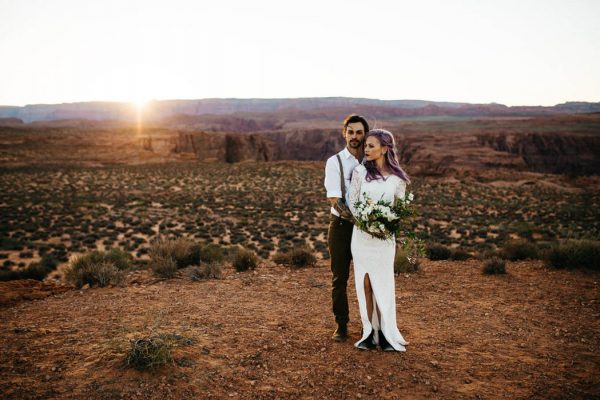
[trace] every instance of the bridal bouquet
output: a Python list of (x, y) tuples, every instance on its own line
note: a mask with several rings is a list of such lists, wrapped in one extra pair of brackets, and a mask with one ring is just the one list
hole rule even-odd
[[(404, 232), (404, 228), (410, 225), (410, 221), (415, 213), (410, 204), (414, 197), (412, 193), (407, 191), (403, 199), (398, 199), (393, 203), (381, 199), (376, 202), (363, 193), (363, 200), (360, 200), (355, 203), (356, 212), (355, 223), (358, 228), (376, 238), (384, 240), (392, 239), (393, 236), (409, 232)], [(412, 234), (407, 235), (412, 237)]]

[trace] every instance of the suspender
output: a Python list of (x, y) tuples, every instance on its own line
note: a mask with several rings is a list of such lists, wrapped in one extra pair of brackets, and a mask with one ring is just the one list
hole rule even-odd
[(344, 172), (342, 163), (341, 158), (339, 155), (340, 154), (336, 154), (337, 159), (339, 163), (340, 169), (340, 180), (342, 195), (342, 199), (345, 204), (345, 196), (346, 190), (345, 185)]

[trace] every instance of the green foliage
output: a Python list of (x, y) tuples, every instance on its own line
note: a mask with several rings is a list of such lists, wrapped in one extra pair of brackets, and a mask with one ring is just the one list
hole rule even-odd
[(516, 240), (505, 243), (502, 249), (502, 257), (511, 261), (521, 260), (528, 259), (539, 259), (539, 250), (535, 244), (526, 240)]
[(170, 258), (174, 260), (178, 268), (183, 268), (192, 265), (197, 265), (200, 263), (201, 251), (200, 245), (187, 238), (179, 238), (175, 239), (161, 239), (155, 242), (150, 246), (149, 255), (151, 259), (155, 258), (164, 259)]
[(240, 248), (236, 253), (233, 258), (233, 266), (237, 272), (241, 272), (254, 269), (257, 267), (259, 259), (255, 253), (251, 251), (244, 248)]
[(285, 252), (280, 252), (276, 253), (273, 257), (273, 261), (278, 264), (283, 264), (295, 268), (300, 268), (312, 266), (316, 265), (317, 259), (312, 250), (307, 246), (303, 246), (294, 248)]
[(65, 271), (65, 278), (79, 288), (89, 283), (90, 287), (104, 287), (110, 284), (116, 285), (122, 281), (122, 271), (115, 267), (114, 263), (103, 261), (82, 261), (83, 256), (75, 260)]
[(451, 256), (451, 251), (448, 247), (441, 244), (431, 243), (426, 245), (426, 251), (427, 257), (431, 260), (448, 260)]
[(485, 262), (483, 269), (483, 273), (488, 275), (501, 274), (506, 274), (506, 261), (503, 259), (497, 257), (493, 257)]
[(585, 268), (600, 271), (600, 242), (589, 240), (571, 240), (557, 245), (546, 251), (544, 257), (545, 265), (554, 268)]

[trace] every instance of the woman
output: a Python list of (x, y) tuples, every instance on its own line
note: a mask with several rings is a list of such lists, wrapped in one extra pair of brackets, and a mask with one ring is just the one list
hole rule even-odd
[[(394, 272), (395, 240), (381, 240), (355, 227), (352, 234), (351, 247), (354, 264), (355, 283), (363, 329), (361, 339), (354, 345), (360, 349), (367, 350), (374, 349), (378, 343), (383, 351), (404, 351), (407, 343), (396, 326), (395, 286)], [(376, 201), (382, 198), (386, 201), (393, 202), (395, 198), (403, 198), (406, 186), (410, 181), (407, 175), (400, 166), (396, 154), (395, 143), (392, 133), (382, 129), (374, 129), (368, 132), (365, 141), (365, 161), (354, 169), (349, 193), (350, 209), (356, 217), (355, 202), (364, 199), (364, 194)]]

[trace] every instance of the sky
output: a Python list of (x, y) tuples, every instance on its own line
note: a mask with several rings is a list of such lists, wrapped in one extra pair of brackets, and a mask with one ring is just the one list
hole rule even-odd
[(296, 1), (274, 0), (142, 0), (0, 0), (0, 106), (88, 101), (120, 101), (143, 102), (149, 100), (217, 98), (283, 98), (340, 96), (382, 99), (412, 99), (517, 105), (552, 105), (568, 101), (600, 101), (600, 0), (361, 0), (312, 0)]

